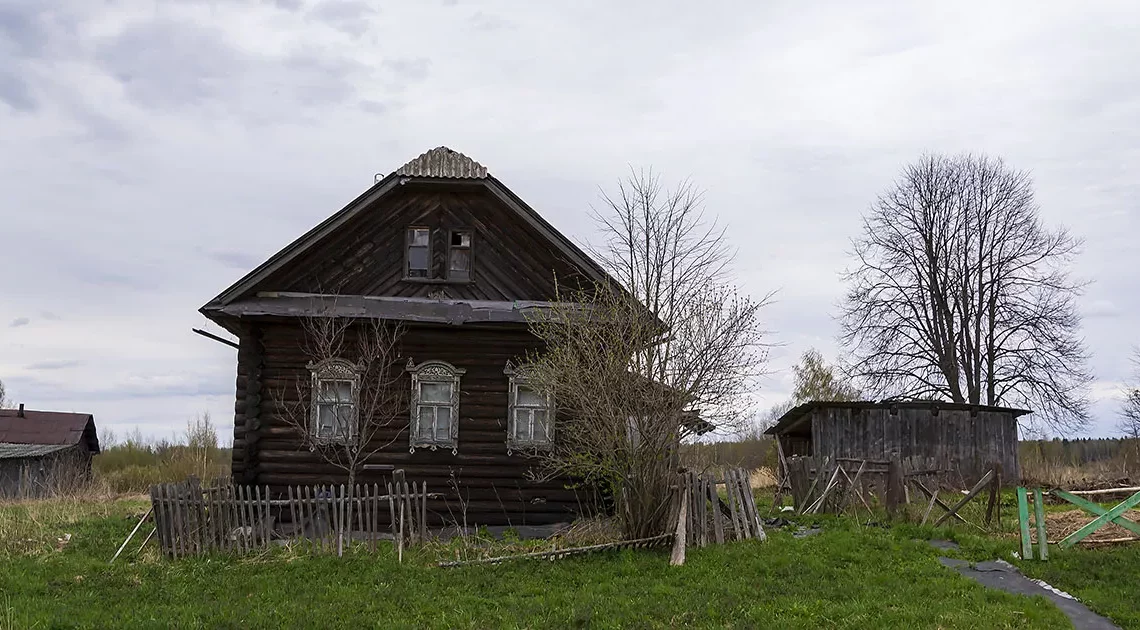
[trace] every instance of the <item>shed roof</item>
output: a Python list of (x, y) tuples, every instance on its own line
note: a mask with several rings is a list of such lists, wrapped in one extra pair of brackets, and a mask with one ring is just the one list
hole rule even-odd
[(1011, 413), (1014, 418), (1031, 413), (1030, 410), (1004, 407), (935, 401), (846, 401), (816, 401), (812, 400), (794, 407), (783, 414), (772, 427), (768, 428), (764, 433), (770, 435), (786, 433), (817, 408), (889, 409), (893, 408), (910, 409), (970, 410)]
[(71, 448), (71, 445), (19, 444), (0, 442), (0, 460), (5, 459), (13, 459), (39, 457), (59, 451)]
[(99, 453), (99, 444), (92, 414), (26, 410), (8, 409), (0, 409), (0, 443), (34, 445), (55, 445), (70, 446), (85, 441), (92, 453)]

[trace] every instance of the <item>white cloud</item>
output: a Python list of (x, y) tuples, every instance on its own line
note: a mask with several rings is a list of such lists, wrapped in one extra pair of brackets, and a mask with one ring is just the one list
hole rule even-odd
[[(388, 4), (275, 0), (87, 3), (73, 0), (50, 4), (8, 2), (0, 12), (0, 55), (12, 60), (0, 73), (0, 188), (6, 192), (0, 215), (6, 238), (0, 321), (31, 320), (27, 326), (0, 328), (0, 377), (31, 406), (98, 408), (102, 423), (168, 435), (195, 412), (208, 409), (223, 426), (232, 413), (233, 351), (191, 334), (200, 304), (369, 186), (375, 172), (387, 172), (423, 150), (445, 143), (481, 161), (558, 227), (580, 242), (594, 235), (585, 210), (631, 165), (652, 165), (671, 180), (689, 176), (707, 190), (707, 208), (731, 228), (741, 279), (753, 294), (782, 290), (767, 316), (783, 347), (772, 363), (783, 372), (809, 345), (835, 357), (833, 307), (843, 291), (838, 277), (861, 213), (907, 161), (923, 150), (985, 150), (1033, 172), (1045, 220), (1067, 225), (1087, 241), (1075, 272), (1094, 281), (1083, 300), (1094, 371), (1107, 384), (1126, 377), (1128, 347), (1140, 342), (1135, 280), (1140, 154), (1140, 80), (1126, 60), (1136, 57), (1140, 7), (1127, 1), (1080, 7), (1061, 2), (923, 4), (886, 2), (660, 4), (583, 2), (557, 8), (543, 3), (478, 2)], [(1098, 403), (1097, 435), (1110, 431), (1112, 411)], [(785, 373), (769, 378), (765, 399), (788, 388)], [(78, 361), (60, 370), (28, 370), (37, 363)]]

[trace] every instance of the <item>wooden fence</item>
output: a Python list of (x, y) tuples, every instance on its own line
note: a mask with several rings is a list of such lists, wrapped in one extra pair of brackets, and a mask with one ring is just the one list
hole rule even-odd
[(354, 540), (375, 552), (379, 540), (394, 540), (399, 548), (427, 540), (427, 499), (442, 496), (428, 494), (426, 483), (410, 483), (397, 476), (395, 484), (389, 483), (383, 492), (378, 484), (358, 484), (351, 488), (344, 486), (289, 486), (284, 497), (272, 498), (268, 487), (219, 485), (201, 487), (195, 480), (151, 486), (150, 495), (157, 538), (164, 557), (175, 558), (210, 553), (243, 554), (265, 549), (276, 541), (291, 541), (299, 548), (315, 554), (339, 552)]
[[(685, 533), (687, 545), (701, 547), (712, 543), (721, 544), (727, 541), (757, 538), (762, 540), (766, 538), (760, 516), (756, 507), (747, 472), (740, 469), (725, 469), (721, 479), (712, 474), (701, 475), (694, 472), (684, 473), (681, 486), (685, 511)], [(722, 485), (724, 492), (724, 498), (719, 494)]]

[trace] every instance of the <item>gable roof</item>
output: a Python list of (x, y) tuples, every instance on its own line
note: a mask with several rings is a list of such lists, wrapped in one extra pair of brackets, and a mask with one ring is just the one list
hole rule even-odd
[(880, 402), (870, 401), (823, 401), (813, 400), (801, 404), (785, 412), (774, 425), (763, 432), (769, 435), (782, 434), (793, 428), (817, 408), (889, 409), (894, 408), (915, 409), (972, 410), (1010, 413), (1015, 418), (1031, 413), (1032, 411), (1014, 408), (935, 401), (897, 401), (885, 400)]
[(79, 444), (82, 439), (93, 453), (99, 453), (99, 443), (92, 414), (25, 410), (21, 411), (16, 409), (0, 409), (0, 443), (14, 444), (53, 445), (69, 446)]
[(251, 292), (261, 281), (311, 248), (400, 185), (413, 181), (460, 181), (485, 186), (490, 192), (531, 226), (570, 262), (580, 268), (594, 282), (616, 282), (591, 258), (488, 172), (485, 167), (463, 154), (441, 145), (416, 157), (379, 181), (343, 208), (291, 243), (221, 293), (200, 309), (203, 314), (214, 312)]

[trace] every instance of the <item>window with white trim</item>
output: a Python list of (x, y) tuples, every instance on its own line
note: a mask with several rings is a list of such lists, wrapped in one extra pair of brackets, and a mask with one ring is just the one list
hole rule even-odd
[(458, 434), (460, 378), (466, 371), (443, 361), (426, 361), (417, 365), (409, 358), (407, 369), (412, 374), (412, 393), (410, 425), (410, 451), (414, 452), (417, 447), (434, 449), (451, 447), (453, 453), (457, 453), (457, 438)]
[(315, 364), (311, 363), (307, 366), (311, 370), (312, 382), (310, 420), (310, 434), (316, 441), (345, 443), (355, 439), (358, 433), (356, 408), (359, 383), (359, 368), (346, 360), (340, 359), (328, 359)]
[(549, 448), (553, 442), (554, 432), (555, 409), (553, 396), (543, 391), (529, 378), (528, 371), (525, 366), (514, 367), (509, 360), (503, 372), (509, 376), (509, 406), (507, 442), (509, 448)]

